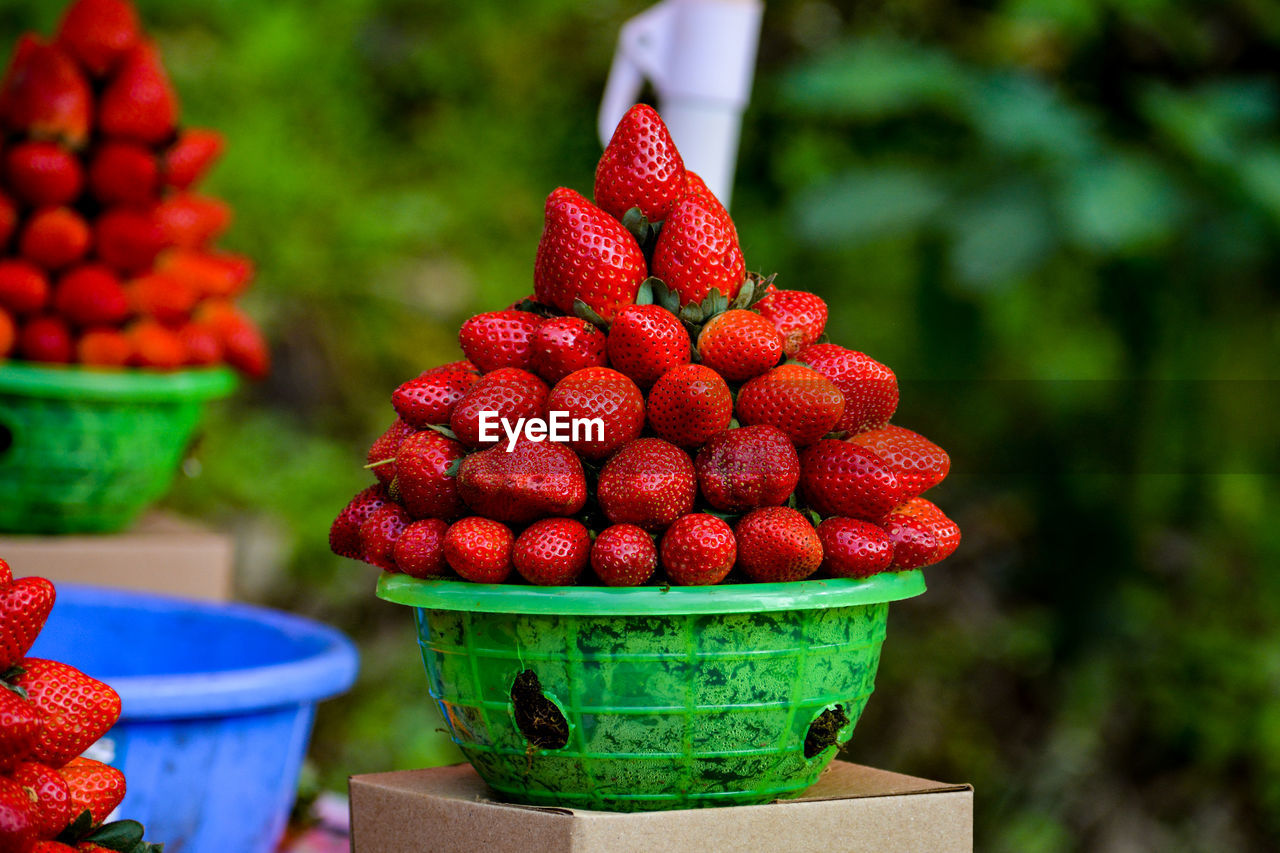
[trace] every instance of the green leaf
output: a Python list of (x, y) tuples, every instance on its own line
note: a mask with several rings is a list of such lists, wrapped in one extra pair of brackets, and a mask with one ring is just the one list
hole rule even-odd
[(656, 300), (659, 305), (671, 313), (678, 314), (681, 307), (679, 294), (671, 289), (663, 282), (660, 279), (651, 277), (650, 281), (654, 282), (653, 288)]
[(649, 305), (654, 304), (653, 278), (646, 278), (640, 285), (637, 291), (635, 299), (635, 304), (640, 305)]
[(466, 457), (463, 457), (452, 462), (445, 470), (445, 475), (449, 477), (456, 477)]
[(84, 809), (72, 820), (59, 836), (57, 840), (67, 843), (73, 844), (91, 830), (93, 825), (93, 818), (91, 813), (88, 809)]
[(119, 853), (131, 853), (142, 840), (144, 835), (144, 829), (141, 823), (133, 820), (122, 820), (103, 825), (89, 835), (85, 840)]
[(914, 231), (928, 225), (947, 202), (949, 194), (940, 177), (932, 172), (884, 163), (853, 170), (800, 194), (790, 211), (790, 217), (800, 237), (814, 244), (838, 244), (844, 247), (868, 242), (882, 237)]
[(453, 440), (458, 440), (458, 436), (449, 427), (439, 424), (428, 424), (427, 428)]
[(595, 325), (603, 330), (607, 331), (609, 324), (605, 319), (580, 298), (575, 298), (573, 304), (574, 314), (580, 318)]
[(643, 246), (650, 236), (650, 227), (647, 219), (638, 207), (631, 207), (624, 215), (621, 221), (623, 226), (633, 235), (639, 244)]
[(749, 275), (741, 286), (738, 293), (732, 303), (732, 307), (736, 309), (746, 309), (752, 304), (754, 295), (756, 291), (756, 285), (754, 280)]
[(701, 307), (695, 304), (691, 303), (681, 308), (679, 314), (680, 319), (688, 323), (695, 325), (701, 324), (704, 319), (704, 313)]

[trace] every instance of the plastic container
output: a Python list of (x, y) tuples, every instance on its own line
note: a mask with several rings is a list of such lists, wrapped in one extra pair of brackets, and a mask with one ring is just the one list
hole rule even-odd
[(850, 735), (871, 693), (886, 625), (888, 602), (918, 595), (926, 589), (921, 572), (913, 571), (865, 579), (673, 588), (646, 587), (625, 589), (484, 585), (383, 575), (377, 592), (381, 598), (414, 607), (430, 695), (438, 702), (455, 742), (490, 787), (516, 802), (618, 811), (635, 811), (760, 803), (798, 794), (810, 785)]
[(317, 702), (348, 689), (357, 671), (357, 654), (352, 644), (338, 631), (298, 616), (242, 605), (219, 605), (173, 598), (66, 584), (58, 587), (56, 605), (31, 655), (65, 661), (110, 684), (121, 695), (123, 710), (119, 723), (87, 754), (121, 769), (127, 777), (127, 794), (116, 816), (143, 821), (149, 840), (166, 842), (166, 849), (183, 853), (264, 853), (274, 850), (287, 821)]
[(229, 394), (236, 385), (235, 374), (223, 368), (165, 373), (138, 370), (98, 371), (69, 367), (0, 363), (0, 531), (27, 533), (113, 532), (126, 527), (168, 488), (197, 427), (207, 400)]

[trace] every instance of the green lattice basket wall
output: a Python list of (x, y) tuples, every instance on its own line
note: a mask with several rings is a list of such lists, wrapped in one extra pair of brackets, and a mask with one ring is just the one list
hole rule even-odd
[[(516, 802), (617, 811), (634, 811), (761, 803), (799, 794), (812, 783), (850, 735), (873, 689), (887, 618), (888, 602), (918, 595), (925, 589), (922, 573), (915, 571), (869, 578), (703, 587), (621, 589), (484, 585), (383, 575), (377, 592), (381, 598), (414, 607), (430, 694), (439, 704), (454, 740), (488, 785)], [(567, 723), (567, 741), (561, 748), (538, 748), (530, 741), (512, 690), (522, 673), (533, 673), (542, 692)]]
[(201, 419), (205, 401), (228, 394), (235, 386), (235, 375), (223, 368), (164, 373), (135, 370), (99, 371), (63, 367), (0, 363), (0, 531), (27, 533), (111, 532), (124, 528), (167, 490)]

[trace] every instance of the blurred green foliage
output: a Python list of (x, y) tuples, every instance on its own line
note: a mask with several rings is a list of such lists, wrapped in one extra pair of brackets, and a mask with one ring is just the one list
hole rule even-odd
[[(1276, 427), (1280, 323), (1280, 5), (1252, 0), (1014, 0), (979, 2), (769, 2), (754, 99), (746, 119), (734, 211), (749, 265), (829, 300), (832, 338), (893, 365), (903, 385), (899, 422), (927, 433), (953, 452), (953, 473), (936, 497), (965, 529), (958, 555), (929, 573), (930, 594), (895, 607), (878, 690), (846, 753), (862, 762), (976, 784), (980, 848), (997, 851), (1274, 849), (1280, 845), (1280, 442)], [(595, 112), (619, 25), (645, 3), (553, 0), (464, 4), (422, 0), (139, 0), (169, 62), (190, 122), (224, 129), (232, 144), (208, 189), (232, 201), (239, 218), (226, 243), (257, 258), (261, 271), (249, 308), (266, 323), (278, 363), (271, 379), (215, 414), (195, 468), (171, 502), (238, 531), (247, 594), (337, 623), (359, 639), (365, 666), (356, 690), (322, 708), (312, 754), (329, 785), (349, 774), (444, 759), (417, 662), (409, 613), (373, 599), (374, 571), (328, 555), (327, 523), (366, 478), (362, 453), (390, 419), (389, 390), (426, 367), (455, 357), (454, 328), (468, 313), (500, 307), (529, 292), (543, 197), (558, 184), (589, 190), (596, 157)], [(29, 27), (51, 30), (59, 3), (0, 0), (5, 39)]]

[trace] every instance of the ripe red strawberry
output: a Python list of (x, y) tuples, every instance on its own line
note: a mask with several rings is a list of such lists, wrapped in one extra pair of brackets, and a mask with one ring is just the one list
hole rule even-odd
[(647, 403), (647, 419), (650, 426), (659, 437), (683, 448), (695, 448), (704, 444), (717, 433), (728, 428), (733, 416), (733, 399), (730, 390), (719, 374), (704, 365), (689, 364), (673, 368), (665, 374), (652, 386)]
[(17, 207), (12, 198), (0, 191), (0, 250), (7, 246), (18, 225), (19, 213)]
[(473, 516), (459, 520), (449, 527), (444, 540), (444, 552), (447, 563), (461, 578), (478, 583), (501, 583), (508, 578), (513, 568), (512, 553), (514, 538), (510, 529), (504, 525), (488, 518)]
[(6, 773), (18, 763), (28, 756), (34, 747), (43, 723), (44, 714), (13, 691), (0, 685), (0, 774)]
[(616, 220), (575, 191), (564, 187), (552, 191), (546, 202), (544, 228), (537, 251), (534, 278), (535, 294), (538, 301), (569, 314), (574, 313), (574, 299), (580, 299), (607, 321), (611, 321), (622, 306), (633, 303), (640, 284), (647, 277), (647, 267), (644, 255), (634, 237)]
[(113, 207), (101, 214), (94, 223), (94, 246), (99, 259), (104, 263), (123, 273), (134, 273), (146, 271), (151, 267), (163, 245), (163, 235), (159, 226), (150, 212), (126, 207)]
[(698, 492), (693, 464), (686, 453), (674, 445), (657, 438), (640, 438), (624, 446), (611, 457), (600, 472), (597, 488), (599, 506), (611, 523), (634, 524), (650, 532), (658, 532), (692, 509)]
[(75, 851), (87, 849), (90, 847), (96, 850), (102, 850), (103, 848), (83, 842), (74, 847), (60, 842), (48, 840), (39, 840), (25, 852), (28, 853), (75, 853)]
[(86, 330), (75, 343), (75, 360), (81, 364), (98, 367), (125, 367), (133, 356), (133, 346), (128, 336), (122, 331), (112, 328), (102, 328)]
[(795, 490), (800, 478), (801, 466), (795, 449), (785, 434), (773, 426), (759, 425), (721, 431), (711, 438), (699, 452), (695, 462), (699, 485), (703, 495), (712, 506), (723, 511), (736, 512), (760, 507), (782, 505)]
[(12, 683), (27, 691), (29, 701), (48, 716), (31, 756), (32, 760), (57, 768), (82, 753), (114, 725), (120, 714), (120, 698), (110, 687), (63, 663), (27, 657), (20, 664), (26, 671)]
[(122, 141), (107, 141), (97, 148), (89, 167), (89, 187), (95, 198), (102, 204), (107, 206), (120, 204), (141, 206), (153, 202), (158, 195), (160, 182), (159, 167), (156, 157), (149, 149), (139, 144)]
[(233, 214), (230, 206), (220, 200), (188, 193), (180, 193), (165, 199), (155, 206), (152, 214), (162, 236), (162, 245), (191, 250), (199, 249), (217, 238), (230, 226)]
[(763, 373), (776, 365), (783, 353), (783, 340), (773, 324), (757, 313), (743, 309), (731, 309), (713, 317), (703, 328), (698, 337), (697, 347), (702, 362), (730, 382), (741, 382)]
[(15, 322), (7, 310), (0, 308), (0, 359), (8, 356), (16, 343), (17, 333)]
[(187, 354), (185, 364), (193, 366), (211, 366), (224, 362), (224, 353), (221, 343), (213, 331), (203, 326), (187, 321), (178, 330), (178, 335), (182, 341)]
[(75, 263), (85, 256), (90, 246), (91, 234), (89, 226), (78, 213), (68, 207), (53, 207), (39, 210), (29, 218), (19, 238), (19, 248), (23, 257), (45, 270), (59, 270)]
[(337, 555), (353, 559), (361, 559), (360, 528), (364, 521), (389, 500), (382, 485), (372, 485), (362, 490), (354, 496), (337, 516), (331, 527), (329, 538), (330, 549)]
[(578, 512), (587, 501), (587, 486), (581, 463), (576, 455), (564, 445), (546, 441), (532, 441), (521, 439), (509, 453), (504, 444), (470, 455), (463, 462), (457, 474), (459, 495), (472, 510), (487, 517), (516, 524), (526, 523), (548, 516), (569, 516)]
[(591, 548), (590, 563), (597, 577), (607, 586), (637, 586), (646, 582), (657, 569), (657, 549), (650, 535), (638, 526), (630, 524), (614, 524), (604, 529), (597, 537)]
[(55, 139), (77, 148), (87, 139), (91, 121), (93, 99), (88, 82), (70, 57), (59, 48), (34, 35), (24, 35), (19, 40), (5, 78), (0, 84), (0, 115), (8, 129), (40, 139)]
[(127, 51), (137, 43), (141, 34), (141, 28), (135, 11), (129, 0), (77, 0), (67, 8), (58, 30), (56, 42), (79, 61), (92, 75), (99, 77), (106, 75)]
[(155, 45), (141, 40), (123, 55), (118, 69), (104, 91), (99, 102), (98, 127), (106, 136), (132, 140), (153, 145), (164, 143), (172, 135), (177, 119), (178, 107), (177, 100)]
[[(539, 377), (518, 368), (500, 368), (487, 374), (478, 382), (471, 386), (455, 405), (450, 417), (450, 427), (462, 443), (470, 447), (488, 446), (501, 441), (505, 443), (506, 437), (500, 425), (502, 418), (506, 418), (514, 426), (520, 418), (541, 417), (549, 390)], [(481, 441), (481, 413), (490, 413), (490, 440)]]
[(745, 425), (768, 424), (781, 429), (797, 447), (803, 447), (813, 443), (831, 431), (842, 415), (845, 403), (842, 394), (830, 380), (807, 367), (796, 364), (784, 364), (746, 382), (740, 390), (737, 400), (738, 420)]
[(199, 181), (222, 153), (225, 144), (222, 135), (216, 131), (203, 129), (186, 129), (180, 133), (173, 145), (164, 153), (163, 172), (166, 184), (180, 190), (186, 190)]
[(480, 380), (480, 376), (472, 370), (433, 370), (425, 373), (400, 385), (392, 395), (391, 401), (394, 409), (407, 422), (417, 428), (424, 428), (430, 425), (448, 425), (455, 406), (468, 390)]
[[(42, 838), (54, 838), (64, 830), (73, 817), (73, 802), (68, 783), (58, 771), (36, 762), (23, 762), (13, 770), (11, 777), (29, 792), (28, 796), (34, 795), (33, 811), (36, 836)], [(85, 759), (72, 759), (75, 763)]]
[(132, 324), (125, 332), (133, 348), (129, 361), (132, 366), (162, 370), (172, 370), (184, 365), (186, 360), (186, 348), (180, 336), (174, 331), (155, 320), (145, 319)]
[(577, 317), (556, 317), (543, 320), (538, 326), (532, 339), (530, 362), (532, 370), (545, 381), (554, 384), (575, 371), (590, 367), (603, 367), (607, 365), (606, 348), (606, 338), (599, 328)]
[(745, 277), (745, 264), (732, 221), (719, 203), (698, 193), (684, 195), (673, 208), (660, 233), (653, 253), (652, 274), (662, 280), (669, 289), (679, 294), (681, 304), (701, 303), (714, 288), (731, 300), (735, 297)]
[(43, 627), (55, 600), (55, 591), (52, 583), (41, 577), (26, 577), (14, 581), (0, 588), (0, 673), (4, 672), (17, 663), (24, 657)]
[(362, 559), (367, 562), (384, 570), (393, 572), (397, 570), (394, 558), (394, 547), (399, 537), (413, 520), (404, 507), (395, 503), (387, 503), (373, 512), (361, 525), (359, 533)]
[(644, 104), (637, 104), (628, 110), (619, 123), (597, 166), (594, 184), (595, 203), (620, 221), (631, 207), (638, 207), (649, 221), (654, 222), (666, 219), (684, 190), (684, 167), (682, 159), (663, 121), (652, 107)]
[(634, 305), (621, 308), (610, 326), (607, 345), (610, 364), (617, 370), (630, 378), (641, 388), (648, 389), (664, 374), (673, 368), (690, 362), (691, 350), (689, 335), (677, 317), (658, 305)]
[(532, 347), (531, 343), (533, 335), (541, 320), (533, 313), (516, 310), (505, 310), (478, 314), (465, 321), (459, 330), (459, 344), (465, 356), (484, 373), (503, 367), (511, 367), (529, 370)]
[(864, 354), (832, 344), (815, 344), (801, 350), (795, 358), (831, 380), (845, 397), (845, 411), (835, 430), (852, 434), (885, 426), (897, 408), (899, 396), (897, 381), (892, 370)]
[(35, 313), (42, 310), (48, 302), (50, 295), (50, 285), (44, 273), (37, 267), (26, 261), (15, 259), (0, 260), (0, 306), (12, 313), (19, 315)]
[(398, 417), (371, 445), (366, 456), (366, 464), (373, 466), (371, 469), (375, 476), (384, 486), (389, 485), (396, 475), (395, 457), (403, 440), (416, 432), (416, 428)]
[(544, 586), (574, 585), (587, 565), (592, 544), (588, 530), (581, 522), (566, 518), (550, 518), (536, 521), (523, 531), (516, 540), (512, 552), (512, 561), (517, 572), (529, 583)]
[(0, 558), (0, 586), (6, 585), (12, 581), (13, 579), (12, 571), (10, 565), (2, 558)]
[(72, 324), (81, 327), (118, 325), (128, 318), (130, 311), (129, 300), (119, 280), (107, 267), (97, 264), (88, 264), (71, 269), (59, 279), (53, 294), (53, 308)]
[(737, 556), (736, 541), (732, 530), (726, 522), (709, 514), (698, 513), (681, 516), (668, 528), (661, 541), (661, 560), (672, 585), (711, 585), (721, 582), (734, 566)]
[(80, 757), (73, 759), (59, 771), (66, 783), (70, 794), (73, 815), (87, 809), (91, 814), (95, 825), (104, 821), (119, 805), (126, 793), (125, 776), (118, 769), (94, 760)]
[(0, 776), (0, 851), (7, 853), (22, 853), (29, 850), (36, 838), (36, 828), (39, 822), (34, 796), (15, 780), (7, 777)]
[(26, 322), (20, 330), (17, 345), (17, 352), (26, 360), (49, 363), (70, 363), (74, 357), (75, 351), (74, 339), (67, 324), (58, 317), (45, 315), (33, 318)]
[(238, 295), (252, 279), (254, 271), (252, 262), (242, 256), (224, 252), (195, 251), (183, 249), (170, 248), (164, 250), (157, 256), (154, 268), (156, 272), (166, 274), (185, 281), (203, 297), (225, 299)]
[(270, 368), (270, 351), (261, 332), (253, 321), (234, 304), (222, 300), (206, 301), (198, 307), (195, 317), (197, 323), (211, 330), (217, 337), (222, 347), (227, 363), (251, 379), (264, 379)]
[(891, 468), (870, 450), (840, 440), (824, 439), (808, 447), (801, 456), (801, 487), (808, 504), (821, 515), (868, 519), (877, 519), (902, 502), (904, 489)]
[(401, 501), (414, 519), (429, 518), (453, 519), (461, 516), (465, 510), (459, 495), (457, 477), (449, 472), (467, 453), (460, 443), (431, 430), (424, 430), (402, 439), (396, 454), (396, 486)]
[(891, 511), (880, 520), (880, 524), (893, 542), (893, 557), (892, 568), (896, 570), (914, 569), (934, 564), (950, 556), (959, 544), (961, 535), (958, 525), (944, 514), (936, 505), (924, 498), (916, 497)]
[(444, 554), (444, 538), (449, 525), (447, 521), (432, 518), (415, 521), (406, 528), (395, 542), (393, 554), (395, 565), (402, 573), (419, 578), (443, 577), (449, 573)]
[(833, 577), (864, 578), (886, 570), (893, 560), (894, 546), (887, 533), (875, 524), (869, 521), (839, 517), (833, 517), (821, 521), (817, 530), (823, 549), (822, 569)]
[[(556, 427), (551, 413), (564, 413), (568, 420), (562, 427), (571, 436), (566, 445), (587, 460), (600, 461), (611, 455), (621, 446), (639, 437), (645, 423), (645, 399), (638, 387), (629, 378), (614, 370), (602, 367), (592, 367), (574, 372), (557, 383), (548, 395), (545, 406), (548, 422), (553, 431)], [(588, 424), (580, 437), (574, 435), (569, 426), (580, 419), (597, 420), (602, 424), (602, 430)]]
[(803, 580), (817, 571), (823, 560), (823, 550), (818, 533), (810, 522), (797, 510), (787, 507), (766, 507), (753, 510), (740, 519), (734, 529), (738, 552), (737, 565), (755, 582), (786, 582)]
[(685, 180), (682, 195), (693, 194), (698, 194), (708, 198), (715, 199), (714, 195), (707, 186), (701, 177), (693, 171), (686, 169), (685, 174)]
[(801, 349), (817, 341), (823, 333), (828, 317), (828, 310), (825, 302), (815, 294), (803, 291), (773, 290), (755, 305), (756, 310), (775, 325), (784, 340), (784, 352), (789, 356), (794, 355)]
[(4, 170), (7, 186), (19, 198), (34, 207), (58, 206), (71, 203), (79, 196), (84, 182), (84, 175), (79, 159), (58, 143), (45, 141), (29, 141), (14, 146), (5, 151)]
[(914, 497), (937, 485), (946, 477), (950, 468), (950, 459), (946, 451), (923, 436), (908, 429), (891, 424), (883, 428), (858, 434), (848, 439), (850, 443), (868, 448), (888, 464), (903, 485), (904, 495)]

